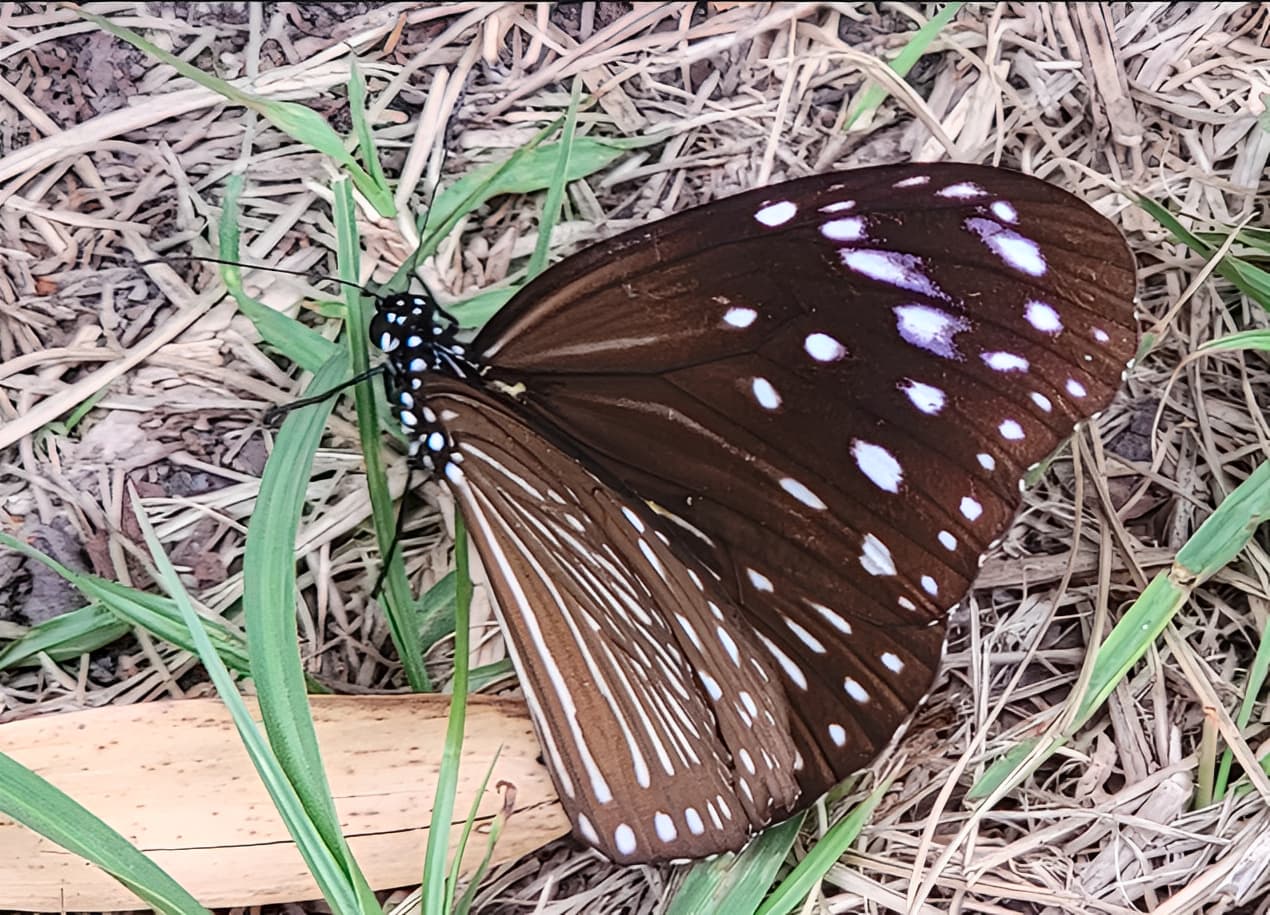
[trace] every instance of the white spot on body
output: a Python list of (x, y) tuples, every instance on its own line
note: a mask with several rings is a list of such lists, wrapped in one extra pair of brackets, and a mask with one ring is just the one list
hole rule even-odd
[(940, 309), (925, 305), (914, 304), (898, 306), (894, 309), (897, 320), (897, 328), (902, 338), (907, 342), (931, 353), (945, 358), (960, 359), (961, 355), (956, 346), (954, 338), (956, 334), (970, 330), (970, 324), (962, 318), (948, 313)]
[(906, 394), (914, 406), (921, 412), (928, 415), (936, 415), (945, 407), (946, 399), (945, 392), (936, 387), (910, 379), (906, 379), (898, 386)]
[(630, 855), (635, 852), (637, 845), (634, 833), (630, 826), (624, 823), (620, 823), (615, 829), (614, 834), (614, 844), (617, 851), (621, 854), (626, 855)]
[(961, 499), (959, 507), (961, 513), (968, 521), (975, 521), (983, 514), (983, 506), (976, 500), (970, 496), (966, 496)]
[(817, 332), (808, 335), (804, 342), (804, 347), (807, 353), (814, 359), (820, 362), (827, 362), (839, 360), (847, 354), (846, 347), (833, 337), (827, 334)]
[(752, 382), (752, 392), (759, 405), (770, 411), (779, 408), (782, 401), (779, 394), (767, 379), (760, 377), (755, 377)]
[(823, 236), (832, 241), (841, 242), (860, 241), (865, 238), (864, 221), (862, 217), (854, 216), (832, 220), (821, 225), (820, 231)]
[(378, 345), (382, 352), (389, 353), (395, 350), (399, 345), (399, 340), (390, 333), (386, 331), (380, 337)]
[(893, 455), (886, 449), (878, 445), (854, 439), (851, 446), (851, 452), (859, 470), (880, 489), (897, 494), (903, 477), (902, 467)]
[(791, 201), (779, 201), (764, 205), (755, 214), (755, 220), (768, 227), (777, 227), (790, 221), (797, 213), (797, 205)]
[(422, 345), (423, 341), (421, 337), (417, 335), (410, 335), (406, 341), (406, 346), (410, 348), (416, 348)]
[(726, 324), (734, 328), (743, 329), (749, 327), (757, 319), (757, 313), (755, 309), (744, 307), (731, 307), (725, 314), (723, 319)]
[(1025, 438), (1025, 433), (1021, 426), (1017, 421), (1007, 418), (999, 424), (998, 429), (1002, 437), (1007, 440), (1017, 441)]
[(819, 510), (824, 510), (828, 507), (820, 498), (803, 484), (789, 477), (780, 479), (780, 484), (782, 488), (800, 502), (811, 508)]
[(1025, 318), (1035, 329), (1043, 333), (1056, 334), (1062, 331), (1063, 327), (1061, 317), (1055, 308), (1047, 303), (1036, 300), (1029, 300), (1025, 306)]
[(844, 679), (844, 688), (848, 695), (854, 700), (859, 703), (867, 703), (870, 698), (868, 693), (859, 682), (852, 678), (848, 677)]
[(427, 439), (427, 446), (430, 451), (435, 452), (439, 452), (444, 449), (446, 442), (445, 437), (440, 431), (435, 431), (430, 433)]
[(1023, 236), (993, 220), (978, 218), (969, 218), (964, 224), (967, 230), (979, 237), (981, 241), (1009, 267), (1032, 276), (1043, 276), (1047, 269), (1047, 264), (1036, 242)]
[(860, 557), (860, 563), (869, 574), (875, 576), (891, 576), (896, 574), (896, 569), (891, 552), (882, 541), (870, 532), (863, 538), (863, 551)]
[(771, 580), (757, 571), (751, 568), (747, 568), (747, 574), (751, 583), (756, 590), (767, 592), (773, 592), (773, 587)]
[(1024, 358), (1015, 354), (997, 351), (999, 352), (986, 352), (981, 354), (984, 362), (992, 369), (1002, 372), (1027, 371), (1030, 363)]
[(952, 551), (957, 548), (957, 540), (949, 531), (941, 530), (938, 535), (938, 540), (947, 550)]
[(869, 278), (890, 285), (942, 299), (947, 297), (919, 268), (923, 265), (922, 259), (916, 256), (891, 251), (848, 248), (842, 250), (840, 256), (844, 265)]

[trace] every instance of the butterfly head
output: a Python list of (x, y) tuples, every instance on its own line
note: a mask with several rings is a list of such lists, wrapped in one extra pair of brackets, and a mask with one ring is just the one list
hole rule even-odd
[(377, 299), (375, 314), (370, 325), (371, 340), (386, 356), (391, 401), (410, 443), (410, 457), (419, 465), (430, 471), (442, 468), (452, 445), (432, 411), (422, 404), (422, 392), (430, 375), (464, 379), (478, 374), (479, 368), (469, 355), (467, 346), (458, 340), (459, 323), (427, 293), (388, 294)]

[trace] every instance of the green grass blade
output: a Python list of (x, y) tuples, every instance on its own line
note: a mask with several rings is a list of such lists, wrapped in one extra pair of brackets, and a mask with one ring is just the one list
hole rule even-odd
[(856, 839), (889, 789), (891, 783), (889, 779), (879, 784), (850, 814), (831, 827), (809, 852), (780, 883), (758, 910), (758, 915), (784, 915), (795, 910), (820, 883), (829, 869), (837, 862)]
[[(447, 857), (450, 827), (453, 818), (467, 708), (469, 649), (469, 622), (472, 588), (468, 565), (468, 545), (461, 513), (455, 513), (456, 598), (454, 648), (454, 674), (446, 738), (438, 774), (433, 812), (427, 842), (422, 880), (423, 897), (421, 907), (422, 915), (446, 915), (452, 905), (454, 888), (447, 878)], [(455, 851), (456, 858), (461, 857), (464, 849), (460, 848)]]
[(568, 180), (569, 167), (575, 140), (578, 112), (580, 107), (582, 81), (580, 75), (573, 80), (569, 105), (566, 111), (556, 165), (539, 220), (539, 236), (526, 271), (530, 280), (540, 274), (547, 266), (551, 245), (551, 236), (559, 216)]
[[(920, 28), (916, 31), (888, 66), (901, 77), (905, 76), (921, 57), (938, 34), (955, 16), (965, 3), (960, 1), (947, 4)], [(876, 83), (870, 82), (845, 120), (843, 131), (848, 130), (858, 118), (878, 107), (887, 96), (887, 90)]]
[[(249, 757), (274, 804), (326, 900), (337, 915), (359, 915), (367, 910), (357, 884), (361, 873), (349, 874), (346, 858), (337, 854), (324, 834), (324, 825), (310, 816), (311, 806), (303, 802), (299, 790), (313, 780), (288, 778), (294, 770), (294, 760), (290, 771), (260, 733), (234, 683), (199, 622), (198, 615), (140, 504), (133, 502), (137, 520), (158, 572), (158, 580), (181, 612), (204, 667), (232, 719)], [(275, 747), (287, 751), (291, 749), (287, 742), (276, 739), (279, 728), (271, 729)], [(262, 690), (260, 696), (261, 713), (270, 704), (277, 705)], [(311, 734), (313, 723), (305, 706), (305, 718)], [(256, 642), (261, 654), (269, 654), (267, 645)], [(341, 846), (344, 841), (336, 820), (336, 830)], [(293, 603), (284, 608), (294, 619)], [(268, 663), (254, 665), (260, 669), (268, 668)]]
[(0, 671), (39, 663), (39, 656), (43, 655), (57, 662), (69, 660), (107, 645), (128, 634), (132, 628), (99, 604), (93, 603), (32, 626), (22, 635), (4, 644), (0, 651)]
[(156, 911), (176, 915), (210, 915), (209, 910), (203, 907), (164, 871), (126, 840), (123, 836), (53, 785), (0, 751), (0, 812), (62, 847), (97, 865), (134, 893), (148, 906)]
[(1045, 760), (1100, 709), (1115, 688), (1152, 645), (1197, 586), (1231, 563), (1261, 525), (1270, 519), (1270, 462), (1263, 463), (1230, 494), (1192, 535), (1178, 553), (1170, 572), (1157, 574), (1099, 647), (1087, 688), (1080, 698), (1072, 723), (1064, 735), (1050, 740), (1038, 753), (1039, 741), (1028, 741), (1017, 745), (991, 765), (966, 796), (968, 801), (980, 800), (1017, 783)]
[[(267, 306), (248, 295), (244, 289), (241, 268), (222, 264), (220, 273), (229, 293), (235, 300), (240, 310), (253, 324), (264, 340), (288, 359), (309, 372), (315, 372), (333, 356), (337, 349), (336, 345), (308, 326)], [(238, 202), (244, 183), (242, 174), (232, 174), (226, 180), (221, 216), (218, 227), (218, 249), (220, 258), (231, 261), (241, 261)]]
[(690, 871), (666, 910), (666, 915), (751, 915), (756, 912), (769, 891), (797, 836), (804, 816), (796, 816), (791, 819), (766, 829), (739, 853), (721, 855), (711, 860), (700, 862)]

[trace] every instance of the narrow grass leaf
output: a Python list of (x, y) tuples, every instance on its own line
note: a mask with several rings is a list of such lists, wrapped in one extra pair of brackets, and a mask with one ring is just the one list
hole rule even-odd
[(149, 907), (159, 912), (175, 915), (210, 915), (210, 911), (202, 906), (170, 876), (116, 831), (52, 784), (21, 765), (9, 756), (0, 751), (0, 812), (62, 847), (95, 864), (134, 893)]
[[(158, 579), (180, 611), (194, 641), (198, 655), (228, 711), (249, 756), (300, 853), (327, 901), (337, 915), (360, 915), (368, 910), (364, 903), (371, 895), (359, 871), (349, 871), (350, 858), (335, 851), (323, 834), (322, 826), (313, 819), (283, 764), (257, 728), (228, 670), (220, 660), (205, 632), (190, 600), (139, 503), (134, 501), (135, 515), (158, 573)], [(260, 697), (262, 713), (267, 702), (263, 692)], [(312, 720), (306, 717), (311, 731)]]
[(539, 219), (539, 233), (536, 245), (527, 267), (527, 277), (531, 280), (542, 272), (547, 265), (551, 246), (551, 236), (559, 216), (568, 180), (570, 162), (574, 146), (578, 113), (580, 107), (582, 81), (580, 76), (574, 76), (569, 105), (566, 111), (556, 164)]
[(796, 839), (804, 818), (800, 815), (765, 830), (739, 853), (720, 855), (713, 859), (699, 862), (691, 869), (665, 911), (665, 915), (753, 915), (769, 892)]

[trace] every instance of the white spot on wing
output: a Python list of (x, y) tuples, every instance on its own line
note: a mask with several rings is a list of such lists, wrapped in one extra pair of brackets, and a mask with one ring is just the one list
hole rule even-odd
[(824, 654), (826, 651), (824, 644), (819, 640), (808, 630), (794, 620), (788, 617), (784, 617), (785, 623), (792, 633), (812, 651), (818, 654)]
[(759, 209), (755, 214), (755, 219), (762, 224), (769, 227), (777, 227), (791, 220), (797, 213), (797, 205), (791, 201), (779, 201), (767, 204)]
[(885, 652), (880, 656), (880, 660), (888, 669), (897, 674), (901, 673), (904, 667), (902, 660), (896, 654), (889, 652)]
[(848, 676), (844, 681), (844, 688), (848, 695), (854, 700), (859, 703), (867, 703), (870, 698), (868, 693), (859, 682)]
[(614, 834), (614, 845), (616, 850), (621, 854), (626, 855), (630, 855), (635, 852), (637, 845), (634, 833), (630, 826), (624, 823), (620, 823), (615, 829)]
[(654, 817), (654, 826), (659, 839), (665, 843), (673, 842), (677, 837), (677, 830), (673, 820), (668, 814), (658, 811)]
[(865, 235), (863, 217), (854, 216), (832, 220), (821, 225), (820, 231), (823, 236), (832, 241), (842, 242), (859, 241), (864, 239)]
[(941, 530), (938, 535), (938, 540), (947, 550), (951, 551), (957, 549), (957, 540), (949, 531)]
[(750, 581), (757, 591), (772, 592), (773, 588), (771, 580), (757, 571), (751, 568), (746, 569)]
[(1029, 300), (1025, 306), (1025, 318), (1035, 329), (1041, 332), (1051, 334), (1058, 334), (1063, 328), (1061, 318), (1056, 309), (1047, 303), (1036, 300)]
[(807, 678), (799, 666), (778, 646), (763, 634), (758, 632), (758, 637), (781, 667), (788, 679), (801, 689), (807, 690)]
[(1013, 224), (1017, 222), (1018, 216), (1016, 209), (1009, 202), (1002, 200), (998, 200), (993, 203), (990, 208), (993, 214), (1002, 221)]
[(925, 575), (920, 578), (920, 583), (924, 591), (933, 597), (937, 596), (938, 590), (937, 584), (933, 577)]
[(859, 560), (861, 564), (870, 575), (877, 576), (891, 576), (896, 574), (896, 569), (891, 552), (884, 543), (873, 534), (869, 533), (863, 538), (863, 550)]
[(1044, 412), (1052, 412), (1052, 403), (1049, 398), (1039, 392), (1032, 392), (1030, 396), (1032, 401)]
[(902, 467), (896, 459), (886, 448), (854, 438), (851, 445), (851, 452), (860, 471), (882, 490), (897, 493), (903, 476)]
[(1087, 395), (1087, 391), (1083, 384), (1075, 379), (1068, 379), (1065, 386), (1068, 393), (1075, 398), (1082, 398)]
[(979, 463), (985, 470), (990, 471), (994, 470), (996, 465), (994, 457), (990, 454), (986, 453), (977, 453), (977, 459)]
[(848, 636), (852, 634), (853, 630), (849, 622), (839, 614), (831, 609), (821, 604), (810, 601), (805, 602), (822, 616), (822, 617), (839, 631)]
[(936, 196), (952, 199), (971, 199), (987, 195), (981, 187), (970, 182), (960, 182), (946, 187), (936, 192)]
[(982, 515), (983, 509), (982, 505), (976, 500), (969, 496), (964, 496), (961, 501), (959, 507), (961, 513), (968, 521), (975, 521)]
[(1092, 334), (1095, 340), (1100, 343), (1105, 343), (1109, 342), (1110, 337), (1105, 331), (1099, 328), (1092, 328)]
[(782, 400), (779, 394), (767, 379), (761, 377), (757, 377), (752, 380), (752, 392), (759, 405), (768, 410), (776, 410), (781, 404)]
[(831, 723), (827, 729), (828, 734), (835, 745), (841, 747), (845, 745), (846, 741), (846, 733), (842, 726), (836, 723)]
[(1007, 418), (1000, 423), (998, 428), (1002, 437), (1007, 440), (1021, 440), (1026, 437), (1024, 431), (1019, 423), (1012, 419)]
[(827, 362), (839, 360), (847, 354), (846, 347), (833, 337), (827, 334), (817, 332), (808, 335), (804, 342), (804, 347), (807, 353), (814, 359), (821, 362)]
[(919, 175), (897, 181), (892, 186), (896, 188), (904, 188), (923, 185), (928, 183), (930, 179), (929, 176)]
[(780, 484), (783, 489), (799, 501), (811, 508), (819, 510), (823, 510), (827, 508), (826, 504), (813, 492), (803, 484), (789, 477), (781, 479)]
[(693, 807), (686, 807), (684, 813), (685, 821), (691, 833), (697, 835), (703, 834), (705, 829), (704, 823), (698, 811)]
[(855, 205), (855, 200), (847, 200), (843, 201), (839, 201), (822, 206), (819, 211), (822, 213), (829, 214), (846, 211), (852, 209)]
[(1047, 264), (1036, 242), (1006, 228), (996, 221), (974, 217), (966, 220), (964, 224), (967, 230), (979, 237), (982, 242), (1008, 266), (1032, 276), (1043, 276), (1047, 269)]
[(946, 397), (944, 391), (936, 387), (910, 379), (906, 379), (899, 386), (918, 410), (927, 415), (936, 415), (945, 407)]
[(902, 338), (907, 342), (931, 353), (945, 358), (960, 359), (961, 355), (956, 346), (954, 338), (956, 334), (970, 330), (970, 324), (960, 316), (955, 316), (935, 307), (917, 304), (896, 306), (894, 312), (897, 318), (897, 328)]
[(841, 251), (840, 256), (844, 265), (868, 278), (900, 288), (922, 293), (935, 298), (946, 298), (943, 292), (920, 269), (924, 264), (918, 256), (891, 251), (847, 248)]
[(724, 315), (723, 319), (726, 324), (732, 327), (742, 329), (749, 327), (757, 319), (757, 311), (751, 308), (743, 307), (731, 307)]
[(1027, 371), (1029, 367), (1028, 361), (1024, 358), (1013, 353), (997, 351), (999, 352), (986, 352), (982, 354), (983, 361), (992, 369), (1002, 372)]

